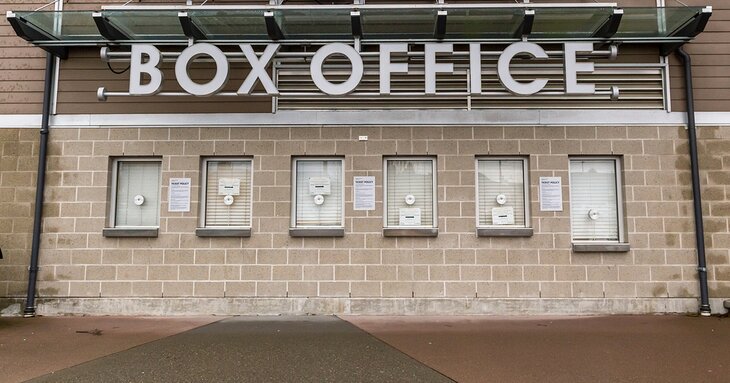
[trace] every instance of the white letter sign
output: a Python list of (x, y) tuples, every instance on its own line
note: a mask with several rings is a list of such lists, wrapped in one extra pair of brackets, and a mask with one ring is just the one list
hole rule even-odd
[(425, 94), (436, 94), (436, 72), (445, 73), (453, 73), (453, 63), (436, 63), (436, 53), (453, 53), (453, 44), (449, 43), (425, 43)]
[[(175, 67), (175, 74), (179, 85), (187, 92), (193, 95), (200, 96), (208, 96), (219, 92), (225, 85), (228, 80), (229, 70), (229, 66), (228, 61), (224, 53), (214, 45), (205, 43), (198, 43), (183, 50), (177, 60)], [(195, 83), (189, 76), (188, 71), (189, 63), (199, 57), (207, 55), (214, 60), (216, 67), (216, 71), (214, 77), (208, 83), (202, 84)]]
[(593, 48), (593, 43), (564, 43), (564, 60), (565, 82), (565, 91), (569, 94), (595, 94), (595, 84), (578, 84), (577, 79), (577, 72), (590, 73), (594, 71), (594, 66), (593, 62), (584, 62), (578, 63), (576, 55), (577, 52), (592, 52)]
[(392, 43), (390, 44), (380, 44), (380, 51), (380, 94), (390, 94), (391, 92), (390, 85), (391, 73), (408, 73), (408, 63), (391, 63), (391, 53), (397, 52), (398, 53), (408, 53), (408, 44), (404, 43), (398, 43), (396, 44)]
[[(157, 67), (161, 60), (161, 54), (159, 50), (152, 45), (138, 45), (134, 44), (131, 48), (129, 92), (132, 95), (153, 95), (159, 93), (163, 78), (162, 72)], [(147, 73), (150, 77), (150, 82), (146, 84), (141, 83), (142, 73)], [(143, 56), (147, 56), (147, 61), (143, 63)]]
[[(313, 82), (322, 92), (332, 95), (342, 95), (347, 94), (353, 91), (361, 81), (364, 71), (364, 67), (362, 59), (358, 52), (352, 47), (348, 45), (340, 43), (332, 43), (324, 46), (317, 51), (311, 60), (310, 71)], [(333, 54), (339, 54), (343, 55), (350, 61), (352, 69), (350, 76), (345, 82), (338, 84), (334, 84), (328, 81), (324, 76), (322, 72), (322, 66), (325, 60)]]
[(547, 53), (537, 44), (526, 42), (518, 42), (507, 47), (500, 56), (498, 62), (498, 77), (503, 86), (513, 93), (521, 95), (531, 95), (536, 93), (544, 88), (548, 81), (547, 79), (537, 79), (528, 83), (522, 83), (515, 80), (510, 72), (509, 66), (514, 56), (520, 53), (528, 53), (535, 58), (548, 58)]
[(250, 44), (239, 45), (251, 67), (251, 70), (241, 86), (238, 90), (236, 94), (250, 94), (253, 87), (258, 78), (264, 87), (267, 94), (278, 95), (279, 91), (274, 84), (266, 70), (267, 66), (280, 47), (280, 44), (268, 44), (260, 58), (256, 54)]

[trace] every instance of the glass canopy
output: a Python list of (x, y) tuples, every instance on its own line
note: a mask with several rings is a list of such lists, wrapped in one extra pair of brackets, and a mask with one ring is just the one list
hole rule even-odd
[(7, 17), (18, 35), (42, 47), (59, 46), (106, 45), (112, 42), (127, 44), (137, 42), (187, 45), (190, 38), (216, 43), (235, 43), (277, 41), (283, 44), (299, 44), (311, 42), (351, 42), (358, 38), (363, 42), (402, 41), (501, 42), (505, 43), (525, 39), (536, 42), (579, 40), (607, 42), (682, 43), (690, 40), (703, 30), (712, 11), (710, 7), (619, 8), (602, 4), (573, 6), (517, 4), (511, 6), (488, 4), (462, 5), (420, 5), (285, 6), (241, 6), (237, 8), (216, 6), (170, 7), (118, 7), (99, 12), (85, 11), (58, 11), (8, 12)]

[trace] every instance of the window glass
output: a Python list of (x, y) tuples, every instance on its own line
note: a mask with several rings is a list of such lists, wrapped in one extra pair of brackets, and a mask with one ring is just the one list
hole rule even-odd
[(526, 194), (525, 182), (527, 161), (523, 159), (478, 159), (477, 164), (478, 179), (477, 181), (478, 201), (477, 205), (478, 211), (479, 226), (494, 226), (499, 227), (514, 226), (525, 227), (527, 221)]
[(136, 161), (116, 160), (116, 183), (114, 227), (159, 226), (160, 186), (160, 161)]
[(294, 164), (294, 202), (293, 227), (299, 227), (344, 226), (343, 215), (344, 206), (343, 195), (344, 191), (343, 177), (343, 161), (339, 159), (295, 159)]
[(618, 190), (617, 173), (618, 161), (614, 159), (570, 159), (570, 191), (572, 234), (573, 240), (580, 241), (620, 241), (619, 225), (620, 219), (620, 211), (618, 203)]
[(386, 227), (436, 227), (434, 188), (435, 190), (435, 159), (392, 159), (386, 159), (386, 190)]
[(205, 195), (204, 226), (209, 227), (213, 226), (228, 227), (234, 226), (241, 227), (251, 227), (251, 182), (252, 164), (250, 160), (205, 160), (205, 166), (206, 186)]

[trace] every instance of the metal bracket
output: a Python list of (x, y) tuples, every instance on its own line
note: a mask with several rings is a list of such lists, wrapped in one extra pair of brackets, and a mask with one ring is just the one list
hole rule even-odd
[(619, 27), (624, 11), (623, 9), (614, 9), (613, 12), (604, 23), (593, 35), (593, 37), (609, 38), (613, 36), (617, 31)]
[(190, 17), (187, 12), (179, 12), (178, 15), (179, 20), (185, 35), (196, 40), (203, 40), (208, 39), (206, 35), (195, 23)]
[(115, 25), (105, 16), (100, 12), (93, 12), (92, 16), (96, 24), (97, 28), (102, 36), (109, 40), (132, 40), (132, 38), (126, 33), (122, 31), (119, 27)]
[(520, 38), (531, 34), (535, 16), (535, 11), (530, 9), (525, 9), (522, 23), (520, 25), (515, 32), (515, 37)]
[[(668, 36), (686, 36), (689, 38), (693, 38), (703, 32), (712, 14), (712, 6), (707, 6), (699, 12), (690, 20), (682, 26), (678, 28), (674, 31), (668, 34)], [(678, 48), (682, 46), (685, 42), (676, 42), (674, 43), (669, 43), (661, 44), (660, 49), (660, 54), (663, 56), (667, 56), (672, 53)]]
[[(40, 40), (44, 40), (57, 41), (58, 39), (54, 36), (46, 32), (25, 19), (16, 15), (16, 14), (9, 10), (6, 14), (7, 19), (17, 35), (26, 40), (32, 42)], [(57, 57), (65, 60), (68, 56), (68, 48), (56, 46), (45, 46), (39, 45), (39, 47)]]
[(438, 10), (437, 15), (434, 33), (434, 38), (440, 40), (444, 38), (446, 33), (447, 11), (445, 10)]
[(272, 40), (279, 40), (285, 38), (281, 30), (274, 17), (273, 11), (265, 11), (264, 14), (267, 33)]
[(360, 11), (351, 11), (350, 13), (352, 32), (353, 36), (360, 38), (362, 38), (363, 34), (362, 24)]

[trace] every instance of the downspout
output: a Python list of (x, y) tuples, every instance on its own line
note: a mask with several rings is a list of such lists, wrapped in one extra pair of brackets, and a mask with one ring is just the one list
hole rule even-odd
[(47, 156), (47, 147), (49, 131), (49, 122), (55, 65), (55, 57), (51, 54), (47, 52), (42, 113), (42, 120), (40, 133), (39, 154), (36, 188), (35, 208), (34, 217), (31, 256), (30, 262), (27, 295), (25, 308), (23, 314), (24, 317), (34, 317), (36, 313), (35, 300), (35, 294), (38, 271), (40, 239), (42, 224), (42, 216), (44, 196)]
[(700, 289), (700, 304), (699, 311), (701, 316), (711, 316), (711, 310), (709, 302), (708, 291), (707, 271), (705, 251), (703, 219), (699, 174), (695, 117), (693, 94), (693, 88), (691, 66), (691, 58), (680, 46), (676, 51), (683, 63), (684, 71), (686, 99), (687, 123), (690, 157), (694, 210), (695, 230), (698, 261), (698, 265), (697, 269), (699, 277)]

